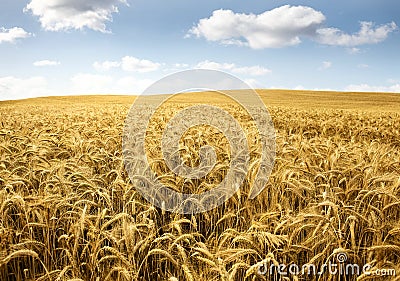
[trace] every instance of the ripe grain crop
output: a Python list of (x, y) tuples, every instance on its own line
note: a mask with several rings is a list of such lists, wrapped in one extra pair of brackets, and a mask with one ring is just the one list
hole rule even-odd
[[(275, 166), (265, 189), (253, 201), (248, 198), (259, 155), (259, 146), (252, 122), (239, 107), (224, 103), (216, 97), (215, 103), (229, 111), (243, 126), (250, 144), (251, 164), (244, 184), (236, 194), (221, 206), (209, 212), (193, 215), (174, 214), (158, 209), (142, 198), (130, 181), (124, 167), (121, 143), (125, 117), (133, 98), (116, 97), (46, 98), (47, 104), (37, 100), (0, 103), (1, 120), (0, 129), (0, 280), (283, 280), (344, 280), (342, 276), (321, 276), (301, 275), (295, 276), (261, 275), (258, 270), (260, 264), (314, 264), (320, 266), (334, 260), (337, 253), (346, 253), (350, 263), (362, 265), (369, 263), (375, 268), (393, 268), (400, 275), (400, 96), (377, 94), (380, 101), (361, 106), (370, 94), (349, 94), (347, 100), (338, 92), (331, 97), (342, 97), (343, 109), (338, 101), (315, 98), (324, 94), (299, 92), (299, 102), (290, 104), (289, 98), (264, 97), (275, 125), (277, 148)], [(188, 166), (196, 167), (199, 162), (199, 148), (206, 144), (216, 147), (217, 165), (204, 179), (186, 180), (178, 177), (168, 170), (160, 154), (159, 137), (173, 113), (196, 101), (189, 98), (172, 102), (159, 110), (148, 129), (147, 150), (152, 168), (165, 185), (176, 190), (196, 193), (211, 189), (224, 178), (230, 160), (228, 143), (221, 133), (202, 126), (193, 128), (181, 138), (179, 154)], [(365, 280), (372, 276), (346, 276), (347, 280)], [(381, 280), (388, 280), (397, 278), (385, 276)], [(383, 103), (385, 110), (378, 110)]]

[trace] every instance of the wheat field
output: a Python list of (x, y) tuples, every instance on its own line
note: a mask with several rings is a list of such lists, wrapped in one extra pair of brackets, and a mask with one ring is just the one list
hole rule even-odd
[[(250, 167), (243, 185), (233, 197), (217, 208), (205, 213), (188, 215), (165, 212), (144, 200), (128, 177), (124, 167), (121, 143), (125, 117), (135, 98), (126, 96), (53, 97), (0, 103), (1, 120), (0, 131), (0, 280), (208, 280), (400, 280), (397, 276), (378, 276), (362, 274), (348, 276), (300, 274), (281, 276), (276, 271), (261, 275), (259, 269), (262, 264), (314, 264), (320, 266), (335, 261), (337, 253), (346, 253), (348, 263), (360, 265), (370, 264), (372, 269), (394, 269), (400, 277), (400, 94), (273, 91), (259, 90), (260, 94), (272, 117), (276, 132), (276, 160), (270, 179), (261, 194), (252, 200), (248, 199), (252, 180), (258, 167), (259, 147), (256, 141), (250, 142)], [(241, 108), (212, 93), (195, 93), (177, 97), (158, 111), (148, 129), (147, 150), (153, 170), (167, 186), (176, 190), (197, 193), (210, 189), (225, 177), (230, 159), (226, 140), (222, 134), (204, 126), (188, 131), (180, 142), (180, 155), (192, 168), (198, 165), (200, 147), (206, 144), (217, 146), (217, 166), (202, 180), (184, 180), (171, 173), (162, 161), (159, 138), (169, 119), (181, 108), (207, 100), (229, 111), (243, 127), (249, 140), (257, 140), (252, 122)]]

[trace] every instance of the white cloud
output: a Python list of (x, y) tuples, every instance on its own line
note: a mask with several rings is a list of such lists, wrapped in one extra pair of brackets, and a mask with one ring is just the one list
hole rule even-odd
[(328, 69), (332, 67), (332, 62), (328, 61), (324, 61), (323, 60), (322, 65), (319, 69), (320, 70), (324, 70)]
[(271, 73), (271, 70), (268, 69), (257, 65), (253, 66), (249, 66), (239, 67), (237, 66), (233, 63), (220, 63), (212, 61), (204, 60), (206, 61), (199, 62), (196, 67), (198, 68), (207, 69), (219, 70), (224, 71), (228, 71), (234, 73), (241, 74), (245, 74), (253, 76), (259, 76)]
[(361, 50), (360, 48), (352, 47), (353, 48), (349, 48), (347, 49), (348, 53), (353, 54), (358, 54), (362, 51)]
[(299, 85), (293, 86), (284, 85), (274, 86), (268, 87), (268, 89), (278, 89), (287, 90), (289, 89), (299, 91), (339, 91), (336, 89), (325, 87), (306, 87), (300, 84)]
[(271, 48), (276, 48), (299, 44), (301, 41), (300, 37), (315, 33), (318, 26), (325, 20), (325, 16), (320, 12), (309, 7), (285, 5), (258, 15), (250, 14), (235, 13), (230, 10), (215, 10), (210, 18), (204, 18), (199, 21), (197, 25), (188, 32), (198, 37), (203, 37), (210, 41), (218, 41), (226, 44), (245, 45), (254, 49)]
[(46, 30), (53, 31), (63, 31), (73, 29), (81, 30), (85, 27), (96, 31), (104, 32), (108, 32), (106, 28), (106, 22), (112, 22), (112, 13), (118, 13), (118, 5), (122, 4), (127, 5), (126, 0), (87, 0), (83, 1), (75, 0), (53, 0), (49, 1), (39, 0), (31, 0), (29, 4), (25, 7), (24, 11), (29, 12), (38, 17), (42, 27)]
[(267, 74), (272, 72), (271, 70), (257, 65), (253, 66), (237, 67), (236, 67), (232, 69), (232, 72), (240, 74), (247, 74), (253, 76), (259, 76)]
[(354, 34), (348, 34), (336, 28), (322, 28), (317, 30), (317, 39), (320, 43), (328, 45), (351, 47), (363, 45), (368, 44), (373, 44), (378, 43), (383, 41), (387, 38), (389, 34), (397, 29), (397, 26), (394, 22), (376, 27), (375, 28), (374, 23), (370, 22), (360, 22), (360, 31)]
[(22, 39), (27, 38), (33, 36), (33, 34), (29, 33), (22, 28), (18, 27), (14, 27), (9, 29), (3, 28), (5, 27), (0, 27), (0, 44), (4, 42), (9, 43), (15, 43), (17, 39)]
[(231, 63), (220, 63), (206, 60), (201, 62), (200, 61), (197, 65), (197, 68), (205, 69), (222, 70), (230, 70), (234, 68), (235, 66), (235, 64)]
[(173, 66), (173, 67), (178, 68), (188, 68), (189, 66), (189, 64), (181, 63), (175, 63)]
[(33, 77), (24, 79), (18, 78), (11, 76), (5, 77), (0, 77), (0, 100), (12, 100), (42, 96), (47, 96), (55, 94), (49, 90), (47, 80), (43, 77)]
[(93, 94), (100, 93), (104, 93), (110, 85), (112, 85), (113, 80), (111, 76), (105, 75), (98, 75), (92, 74), (80, 73), (75, 75), (71, 78), (72, 86), (72, 91), (75, 94), (86, 94), (88, 93)]
[(155, 71), (159, 69), (162, 64), (155, 62), (130, 56), (125, 56), (119, 61), (114, 61), (94, 62), (93, 67), (98, 71), (107, 71), (113, 68), (120, 68), (125, 71), (132, 72), (136, 72), (143, 73)]
[(298, 85), (294, 87), (293, 90), (306, 90), (306, 88), (302, 85)]
[(44, 66), (57, 66), (61, 64), (59, 61), (47, 60), (40, 60), (42, 61), (37, 61), (32, 64), (35, 66), (41, 67)]
[(133, 77), (129, 76), (127, 76), (116, 80), (116, 84), (115, 91), (116, 93), (127, 94), (141, 94), (145, 89), (151, 85), (154, 81), (150, 79), (137, 79)]
[(387, 86), (375, 86), (367, 84), (354, 84), (347, 86), (345, 89), (345, 91), (354, 92), (389, 92), (400, 93), (400, 84), (395, 84)]
[[(326, 28), (322, 26), (326, 18), (323, 13), (307, 6), (294, 6), (286, 5), (265, 12), (257, 15), (253, 14), (234, 13), (232, 10), (215, 10), (209, 18), (200, 19), (198, 23), (189, 30), (187, 37), (193, 35), (197, 37), (202, 37), (210, 41), (219, 42), (223, 44), (232, 44), (242, 46), (247, 46), (253, 49), (274, 48), (296, 45), (301, 43), (302, 38), (307, 37), (312, 39), (322, 44), (343, 46), (350, 47), (381, 42), (386, 39), (389, 34), (394, 31), (397, 27), (394, 22), (376, 27), (370, 22), (361, 22), (361, 29), (358, 33), (350, 35), (336, 28)], [(359, 51), (355, 47), (352, 51)]]
[(72, 77), (71, 80), (72, 85), (71, 92), (74, 94), (139, 94), (145, 89), (150, 86), (153, 81), (149, 79), (137, 79), (133, 77), (128, 76), (120, 78), (116, 78), (112, 76), (108, 75), (102, 75), (83, 73), (79, 73)]
[(190, 67), (190, 65), (185, 63), (174, 63), (174, 64), (167, 66), (169, 67), (163, 68), (163, 72), (168, 73), (172, 73), (189, 69)]
[(114, 61), (110, 61), (98, 62), (96, 61), (93, 65), (94, 68), (98, 71), (108, 71), (113, 68), (117, 68), (120, 67), (121, 63), (122, 62)]
[(126, 56), (122, 58), (121, 65), (122, 69), (126, 71), (139, 72), (149, 72), (158, 70), (161, 65), (160, 63), (153, 62), (149, 60), (141, 59), (136, 58), (131, 56)]
[(400, 80), (394, 79), (393, 78), (389, 78), (388, 80), (387, 78), (387, 83), (394, 84), (400, 83)]
[(368, 68), (369, 68), (369, 65), (367, 64), (360, 64), (359, 63), (358, 68), (365, 68), (363, 69)]
[(243, 81), (254, 89), (258, 89), (265, 88), (265, 87), (266, 86), (257, 80), (252, 78), (250, 79), (246, 79)]

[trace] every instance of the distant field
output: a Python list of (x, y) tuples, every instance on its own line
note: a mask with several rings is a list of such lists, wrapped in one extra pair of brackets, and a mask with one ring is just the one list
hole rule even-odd
[[(302, 109), (345, 109), (361, 111), (389, 111), (400, 112), (400, 94), (394, 93), (362, 93), (340, 92), (314, 91), (276, 90), (256, 90), (266, 105), (267, 106), (280, 106), (297, 108)], [(94, 103), (101, 104), (132, 104), (135, 98), (134, 96), (111, 95), (109, 96), (95, 95), (89, 96), (75, 96), (38, 98), (16, 101), (0, 101), (0, 104), (28, 104), (33, 105), (47, 103), (67, 104), (76, 103), (90, 104)], [(226, 99), (214, 94), (204, 93), (192, 93), (180, 95), (176, 98), (177, 102), (191, 103), (192, 102), (202, 102), (208, 99), (214, 103), (225, 103)], [(240, 91), (230, 91), (239, 93), (240, 95)], [(150, 103), (152, 99), (150, 95), (149, 99)]]
[[(186, 180), (168, 171), (162, 158), (159, 139), (170, 118), (181, 109), (194, 103), (210, 102), (230, 112), (248, 132), (251, 167), (239, 192), (221, 206), (205, 213), (194, 215), (182, 215), (166, 212), (149, 204), (134, 188), (124, 168), (121, 144), (125, 118), (135, 96), (89, 96), (55, 97), (0, 102), (0, 280), (130, 280), (225, 280), (400, 280), (400, 259), (400, 94), (258, 90), (273, 119), (277, 144), (275, 165), (264, 191), (253, 200), (247, 199), (258, 167), (260, 152), (257, 132), (253, 130), (251, 121), (242, 109), (222, 96), (209, 93), (194, 93), (178, 96), (160, 110), (149, 125), (146, 150), (154, 172), (172, 189), (194, 193), (211, 188), (225, 177), (230, 160), (229, 148), (222, 134), (203, 127), (194, 128), (181, 140), (179, 152), (189, 166), (197, 167), (199, 147), (206, 144), (217, 147), (217, 166), (203, 179)], [(278, 274), (277, 269), (263, 272), (262, 267), (280, 264), (315, 265), (317, 270), (329, 263), (337, 263), (340, 255), (346, 259), (343, 264), (358, 265), (360, 272), (345, 276), (302, 273), (284, 276)], [(370, 270), (391, 269), (386, 276), (370, 275), (360, 270), (366, 264), (371, 264)], [(150, 105), (155, 97), (149, 96)], [(133, 122), (144, 122), (139, 118)]]

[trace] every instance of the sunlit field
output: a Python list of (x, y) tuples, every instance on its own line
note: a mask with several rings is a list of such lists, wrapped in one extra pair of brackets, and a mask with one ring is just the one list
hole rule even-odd
[[(198, 166), (200, 147), (206, 144), (216, 147), (218, 165), (202, 180), (185, 180), (168, 171), (160, 153), (160, 137), (169, 119), (182, 108), (205, 101), (225, 109), (241, 124), (249, 140), (250, 152), (250, 168), (239, 191), (221, 206), (205, 213), (185, 215), (166, 212), (148, 203), (137, 191), (125, 171), (121, 145), (125, 118), (135, 98), (128, 96), (98, 96), (56, 97), (0, 102), (0, 280), (207, 280), (400, 280), (400, 95), (379, 93), (349, 93), (259, 90), (274, 122), (277, 147), (275, 165), (269, 180), (261, 194), (252, 200), (248, 199), (260, 155), (257, 132), (253, 130), (253, 123), (240, 106), (218, 94), (196, 93), (178, 96), (157, 111), (148, 128), (147, 154), (153, 170), (167, 186), (176, 190), (196, 193), (211, 189), (223, 179), (229, 166), (229, 146), (222, 134), (202, 125), (182, 136), (180, 154), (188, 166)], [(284, 275), (271, 265), (315, 265), (318, 271), (324, 264), (337, 263), (337, 254), (346, 254), (345, 264), (370, 265), (370, 271), (388, 269), (390, 274), (328, 274), (313, 274), (308, 271)]]

